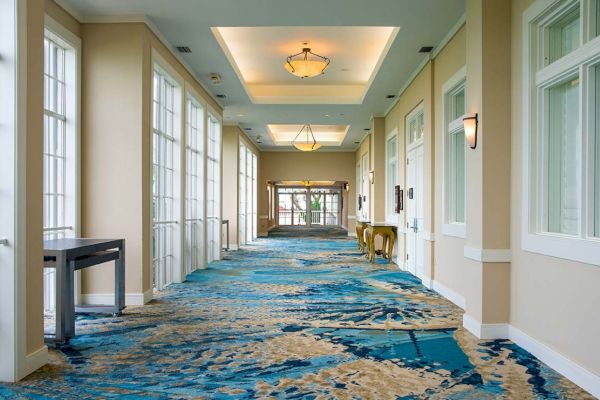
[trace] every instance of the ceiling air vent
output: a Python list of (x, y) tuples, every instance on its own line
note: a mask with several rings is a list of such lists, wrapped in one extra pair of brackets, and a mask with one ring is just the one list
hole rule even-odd
[(389, 99), (392, 99), (396, 97), (396, 95), (390, 94), (385, 96), (387, 97), (385, 98)]
[(181, 53), (190, 53), (192, 52), (190, 48), (187, 46), (176, 46), (176, 49)]
[(420, 48), (419, 53), (429, 53), (433, 50), (433, 46), (424, 46)]
[(216, 94), (216, 97), (221, 99), (225, 99), (227, 96), (224, 94)]
[(222, 79), (220, 75), (216, 73), (213, 73), (209, 74), (209, 80), (215, 85), (217, 85), (221, 83), (222, 81)]

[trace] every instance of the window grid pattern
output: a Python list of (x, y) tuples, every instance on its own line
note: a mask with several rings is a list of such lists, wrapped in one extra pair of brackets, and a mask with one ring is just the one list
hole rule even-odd
[(203, 154), (204, 142), (204, 110), (195, 100), (188, 98), (186, 106), (186, 221), (186, 259), (185, 266), (187, 275), (203, 265), (204, 253), (204, 189), (203, 185), (204, 179), (204, 158)]
[(465, 205), (466, 190), (466, 174), (465, 151), (466, 146), (463, 119), (466, 107), (465, 98), (465, 84), (464, 80), (446, 94), (446, 101), (447, 105), (446, 114), (446, 119), (447, 123), (446, 127), (445, 152), (446, 173), (445, 180), (445, 222), (448, 224), (465, 224), (466, 204)]
[[(66, 49), (62, 47), (52, 40), (46, 37), (44, 41), (44, 106), (43, 129), (44, 140), (43, 157), (43, 230), (44, 239), (57, 239), (69, 236), (72, 227), (66, 226), (66, 182), (67, 178), (66, 163), (67, 159), (66, 106)], [(45, 268), (43, 277), (44, 295), (44, 310), (48, 313), (54, 312), (55, 306), (56, 270), (52, 268)]]
[(597, 1), (566, 1), (555, 4), (532, 22), (531, 74), (535, 87), (531, 94), (531, 124), (529, 166), (531, 171), (529, 232), (584, 239), (600, 238), (600, 147), (598, 141), (600, 126), (597, 121), (600, 110), (599, 62), (598, 41), (599, 6)]
[(394, 203), (395, 187), (397, 183), (398, 164), (397, 157), (397, 136), (394, 135), (387, 140), (386, 145), (386, 181), (387, 179), (386, 188), (386, 209), (388, 218), (392, 217), (395, 211), (394, 208)]
[(257, 233), (257, 157), (244, 143), (240, 143), (239, 148), (239, 191), (240, 195), (239, 214), (239, 235), (240, 245), (244, 245), (256, 239)]
[(173, 282), (174, 254), (174, 232), (177, 224), (174, 214), (174, 184), (173, 180), (175, 175), (174, 162), (174, 154), (175, 86), (162, 72), (154, 71), (153, 116), (153, 213), (153, 248), (154, 288), (161, 290), (167, 285)]
[(208, 121), (207, 170), (207, 222), (208, 244), (208, 262), (220, 259), (221, 213), (220, 205), (221, 175), (221, 139), (220, 124), (213, 116), (209, 116)]

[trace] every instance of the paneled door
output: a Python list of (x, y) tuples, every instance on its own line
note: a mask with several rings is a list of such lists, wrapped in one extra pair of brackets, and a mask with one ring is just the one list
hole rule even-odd
[(423, 218), (423, 144), (410, 150), (407, 156), (407, 198), (406, 202), (407, 210), (407, 221), (406, 225), (407, 231), (407, 269), (414, 275), (420, 278), (423, 276), (423, 240), (422, 236)]

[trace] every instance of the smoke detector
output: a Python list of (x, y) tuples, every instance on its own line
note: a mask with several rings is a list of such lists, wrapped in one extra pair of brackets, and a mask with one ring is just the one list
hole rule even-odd
[(262, 144), (262, 135), (261, 137), (260, 135), (256, 137), (256, 143), (258, 144)]

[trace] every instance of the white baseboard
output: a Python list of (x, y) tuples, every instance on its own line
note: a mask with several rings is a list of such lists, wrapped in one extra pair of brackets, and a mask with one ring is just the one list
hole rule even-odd
[(432, 283), (432, 289), (455, 304), (456, 305), (464, 310), (466, 306), (465, 298), (453, 290), (442, 284), (438, 281), (434, 280)]
[(356, 232), (354, 232), (348, 231), (348, 235), (349, 237), (353, 237), (356, 238), (357, 236)]
[(480, 339), (508, 339), (529, 352), (541, 361), (576, 384), (596, 397), (600, 398), (600, 376), (597, 375), (564, 356), (558, 352), (513, 326), (507, 323), (487, 324), (483, 324), (467, 314), (463, 314), (463, 327)]
[(509, 339), (509, 324), (505, 323), (483, 324), (479, 321), (473, 317), (465, 313), (463, 316), (463, 327), (466, 329), (479, 339)]
[(600, 376), (597, 375), (587, 370), (558, 352), (528, 335), (514, 326), (509, 326), (509, 339), (532, 354), (540, 360), (594, 396), (600, 399)]
[(26, 355), (24, 364), (19, 374), (19, 378), (21, 379), (25, 377), (48, 363), (48, 349), (46, 345), (44, 345), (37, 350), (27, 355)]
[(433, 288), (434, 280), (426, 276), (422, 275), (423, 276), (418, 276), (422, 283), (425, 287), (431, 290), (435, 290)]
[(236, 244), (230, 244), (229, 247), (229, 251), (235, 251), (239, 250), (239, 246)]
[[(92, 293), (88, 294), (81, 294), (81, 304), (95, 304), (110, 305), (114, 304), (114, 293)], [(146, 304), (153, 299), (153, 293), (152, 289), (151, 289), (143, 293), (125, 293), (125, 303), (127, 306), (142, 305)]]

